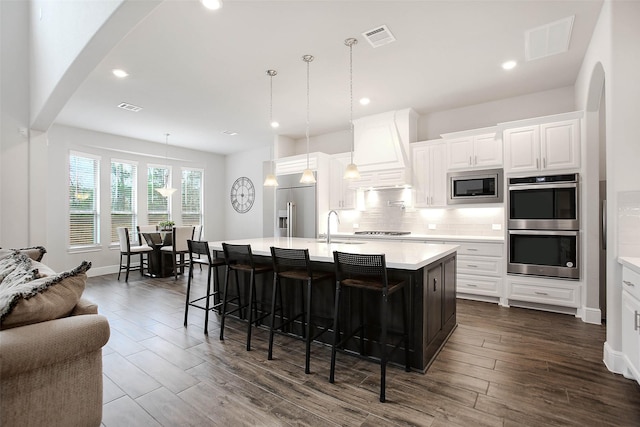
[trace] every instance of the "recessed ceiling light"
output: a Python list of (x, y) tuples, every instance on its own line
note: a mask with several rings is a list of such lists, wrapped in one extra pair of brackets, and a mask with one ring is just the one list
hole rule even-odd
[(212, 10), (217, 10), (221, 8), (222, 6), (222, 0), (201, 0), (201, 2), (205, 8)]
[(233, 136), (237, 135), (237, 132), (232, 131), (228, 130), (226, 130), (222, 132), (222, 134), (229, 135), (229, 136)]
[(364, 97), (360, 99), (359, 102), (362, 105), (368, 105), (370, 103), (370, 99), (366, 97)]
[(127, 77), (129, 74), (125, 71), (121, 69), (113, 69), (112, 72), (116, 77), (123, 78)]
[(272, 128), (277, 128), (279, 127), (279, 123), (276, 121), (272, 121), (270, 124)]
[(510, 70), (516, 67), (517, 63), (515, 60), (510, 60), (503, 63), (502, 64), (502, 68), (505, 70)]

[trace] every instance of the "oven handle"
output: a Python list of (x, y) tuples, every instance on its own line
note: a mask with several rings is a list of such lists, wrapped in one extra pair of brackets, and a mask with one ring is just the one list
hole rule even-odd
[(553, 236), (578, 236), (579, 230), (509, 230), (509, 235), (532, 235)]
[(534, 184), (525, 184), (527, 185), (519, 184), (514, 184), (509, 186), (509, 191), (516, 190), (533, 190), (546, 189), (569, 188), (577, 188), (577, 183), (573, 182), (574, 183), (556, 183)]

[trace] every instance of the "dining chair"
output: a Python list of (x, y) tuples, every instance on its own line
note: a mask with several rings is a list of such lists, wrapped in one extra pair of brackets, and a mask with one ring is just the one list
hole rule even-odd
[(137, 225), (138, 243), (143, 246), (146, 242), (142, 235), (144, 233), (149, 233), (156, 232), (157, 230), (157, 226), (153, 225)]
[(163, 246), (160, 251), (164, 254), (171, 254), (174, 275), (174, 279), (177, 280), (178, 272), (178, 268), (182, 271), (189, 266), (189, 262), (185, 258), (189, 251), (187, 240), (192, 240), (194, 228), (193, 226), (180, 226), (178, 227), (173, 227), (172, 234), (172, 242), (170, 246)]
[[(334, 251), (334, 262), (336, 278), (336, 283), (334, 315), (334, 336), (331, 353), (330, 378), (330, 383), (334, 383), (335, 376), (336, 354), (338, 348), (342, 348), (352, 338), (359, 335), (359, 350), (360, 356), (369, 360), (379, 361), (381, 371), (380, 378), (380, 402), (385, 402), (386, 376), (386, 366), (391, 354), (403, 344), (405, 352), (405, 371), (410, 372), (407, 306), (405, 291), (405, 282), (401, 280), (390, 280), (388, 276), (384, 254), (356, 254)], [(359, 316), (360, 325), (340, 339), (341, 335), (339, 327), (341, 304), (341, 293), (344, 287), (380, 295), (380, 314), (369, 322), (365, 322), (366, 307), (364, 307), (366, 299), (360, 298)], [(389, 297), (399, 291), (401, 300), (403, 331), (395, 343), (388, 343), (388, 320), (392, 315), (389, 303)], [(372, 341), (372, 337), (367, 335), (368, 329), (373, 326), (375, 320), (380, 329), (377, 341), (379, 345), (379, 359), (370, 357), (365, 350), (365, 344)], [(393, 345), (392, 350), (387, 349), (389, 345)]]
[[(144, 254), (149, 254), (153, 249), (147, 245), (138, 245), (132, 246), (130, 242), (130, 237), (128, 228), (124, 227), (118, 227), (117, 231), (120, 249), (120, 262), (118, 276), (118, 280), (120, 279), (121, 271), (126, 269), (125, 282), (128, 282), (129, 272), (132, 270), (140, 270), (142, 276), (144, 273), (145, 264), (148, 268), (148, 256), (147, 258), (147, 262), (144, 261)], [(138, 266), (131, 267), (131, 257), (136, 255), (140, 255), (140, 260)], [(126, 264), (125, 261), (125, 256), (126, 258)]]

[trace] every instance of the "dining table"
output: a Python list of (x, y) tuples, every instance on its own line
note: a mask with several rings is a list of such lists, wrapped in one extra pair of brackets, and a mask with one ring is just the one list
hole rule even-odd
[(161, 248), (165, 246), (171, 246), (173, 238), (172, 231), (158, 231), (154, 232), (145, 232), (141, 233), (147, 244), (153, 251), (149, 253), (149, 259), (148, 272), (151, 277), (168, 277), (173, 275), (173, 264), (171, 261), (171, 253), (162, 253)]

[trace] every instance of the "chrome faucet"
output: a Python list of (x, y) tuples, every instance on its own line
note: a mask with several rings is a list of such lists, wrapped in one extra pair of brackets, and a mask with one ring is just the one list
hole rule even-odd
[(337, 219), (338, 223), (340, 223), (340, 221), (338, 213), (334, 210), (330, 210), (328, 214), (327, 221), (326, 244), (330, 244), (331, 243), (330, 224), (331, 213), (335, 214)]

